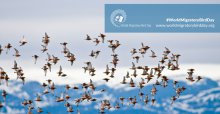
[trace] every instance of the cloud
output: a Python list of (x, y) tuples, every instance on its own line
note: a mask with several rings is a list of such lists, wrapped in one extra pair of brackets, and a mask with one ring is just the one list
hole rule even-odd
[(15, 81), (9, 81), (9, 83), (7, 87), (6, 84), (1, 84), (0, 89), (0, 90), (4, 90), (9, 94), (16, 96), (19, 98), (23, 98), (27, 99), (30, 98), (30, 97), (27, 92), (23, 91), (22, 88), (23, 84), (22, 83), (18, 83)]
[[(41, 83), (45, 82), (48, 79), (52, 79), (55, 83), (56, 84), (73, 84), (88, 83), (91, 78), (96, 84), (97, 85), (101, 85), (105, 84), (110, 87), (112, 87), (116, 89), (121, 89), (128, 85), (121, 85), (120, 83), (127, 72), (128, 70), (130, 74), (134, 73), (130, 69), (130, 65), (128, 66), (124, 66), (118, 67), (115, 73), (115, 77), (114, 78), (110, 78), (109, 82), (107, 83), (102, 79), (109, 76), (104, 76), (105, 67), (97, 67), (96, 70), (95, 76), (90, 76), (87, 71), (87, 73), (84, 73), (84, 71), (81, 67), (83, 66), (75, 67), (77, 66), (70, 67), (70, 64), (65, 64), (61, 67), (63, 67), (63, 72), (68, 75), (65, 77), (58, 77), (57, 73), (59, 70), (59, 64), (54, 66), (52, 66), (52, 70), (50, 73), (48, 70), (47, 76), (44, 76), (44, 73), (42, 69), (43, 63), (41, 64), (40, 62), (35, 65), (34, 66), (33, 60), (27, 60), (23, 62), (18, 61), (18, 66), (21, 66), (23, 69), (25, 74), (23, 75), (26, 77), (26, 81), (37, 81)], [(220, 64), (181, 64), (180, 66), (180, 70), (176, 71), (165, 70), (163, 71), (163, 75), (168, 76), (168, 78), (175, 80), (180, 80), (188, 83), (189, 84), (193, 84), (191, 83), (185, 79), (187, 75), (187, 69), (192, 68), (196, 69), (195, 70), (194, 77), (198, 76), (199, 75), (203, 77), (206, 77), (215, 80), (220, 80), (220, 72), (218, 72), (218, 68), (220, 67)], [(14, 80), (16, 79), (16, 75), (12, 69), (11, 69), (13, 65), (13, 61), (3, 61), (1, 67), (5, 68), (4, 69), (8, 74), (10, 78), (10, 80)], [(136, 78), (132, 77), (135, 82), (139, 82), (141, 78)], [(156, 79), (155, 77), (149, 84), (152, 84)], [(152, 67), (158, 66), (156, 65), (149, 65), (150, 69)], [(141, 75), (141, 70), (138, 70), (137, 73)], [(131, 80), (127, 79), (127, 83)]]
[(20, 109), (15, 109), (11, 108), (8, 106), (6, 106), (7, 113), (5, 114), (24, 114), (25, 112), (25, 110), (24, 109), (18, 110)]

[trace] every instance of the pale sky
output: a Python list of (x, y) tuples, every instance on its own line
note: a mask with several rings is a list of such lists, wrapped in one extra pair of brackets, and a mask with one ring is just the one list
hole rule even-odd
[[(36, 0), (38, 1), (30, 0), (11, 1), (7, 0), (8, 1), (0, 1), (0, 44), (4, 46), (9, 42), (20, 50), (22, 55), (17, 61), (24, 66), (29, 67), (33, 65), (29, 62), (33, 62), (31, 56), (34, 54), (40, 54), (40, 61), (46, 60), (46, 55), (40, 53), (42, 36), (43, 37), (46, 31), (51, 38), (51, 42), (49, 45), (49, 52), (62, 59), (63, 55), (59, 54), (61, 50), (60, 42), (69, 42), (68, 46), (73, 53), (76, 54), (77, 60), (73, 67), (76, 68), (84, 66), (83, 62), (90, 60), (98, 67), (103, 67), (110, 62), (111, 58), (110, 56), (111, 50), (107, 48), (107, 44), (102, 44), (96, 47), (95, 47), (93, 43), (84, 41), (87, 33), (93, 37), (97, 37), (99, 34), (104, 32), (104, 4), (117, 3), (130, 3), (128, 4), (136, 3), (155, 4), (170, 3), (174, 4), (183, 3), (197, 3), (201, 4), (209, 3), (211, 4), (220, 3), (220, 0), (185, 0), (181, 1), (171, 0), (163, 1), (165, 0), (154, 0), (153, 2), (149, 0), (122, 0), (124, 1), (112, 0), (105, 1), (97, 0), (86, 1), (78, 0)], [(178, 53), (182, 55), (180, 61), (183, 64), (203, 64), (213, 65), (216, 69), (216, 66), (220, 68), (220, 33), (140, 33), (110, 33), (106, 33), (108, 39), (116, 39), (120, 41), (122, 45), (117, 51), (120, 61), (118, 66), (125, 67), (130, 66), (132, 60), (129, 51), (133, 48), (139, 48), (142, 41), (143, 42), (151, 47), (158, 55), (161, 54), (165, 46), (175, 53)], [(12, 57), (14, 50), (12, 49), (7, 56), (4, 51), (0, 58), (0, 65), (10, 68), (13, 64), (14, 57)], [(96, 50), (101, 49), (100, 57), (96, 61), (92, 58), (88, 57), (92, 49)], [(18, 47), (18, 43), (24, 34), (29, 43), (23, 47)], [(65, 60), (59, 63), (65, 67), (69, 67), (69, 63)], [(141, 62), (149, 64), (155, 63), (146, 59)], [(39, 68), (43, 65), (43, 61), (38, 63)], [(207, 69), (212, 69), (209, 65)], [(218, 74), (216, 70), (213, 74)], [(204, 67), (200, 69), (204, 69)]]

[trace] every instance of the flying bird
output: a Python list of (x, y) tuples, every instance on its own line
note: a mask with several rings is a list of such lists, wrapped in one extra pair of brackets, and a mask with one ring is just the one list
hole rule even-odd
[(93, 38), (96, 40), (92, 41), (96, 43), (95, 47), (96, 46), (100, 43), (100, 40), (97, 38)]
[(86, 37), (85, 41), (86, 40), (88, 40), (88, 41), (93, 39), (87, 34)]
[(61, 76), (63, 74), (61, 65), (58, 73), (57, 71), (58, 76)]
[(42, 69), (44, 70), (45, 76), (47, 75), (47, 71), (48, 69), (47, 65), (44, 65)]
[(137, 53), (137, 50), (134, 48), (129, 52), (133, 55)]
[(20, 45), (21, 46), (25, 45), (27, 42), (24, 36), (23, 36), (22, 40), (19, 41)]
[(13, 46), (9, 43), (5, 46), (6, 50), (6, 55), (11, 48)]
[(105, 35), (101, 33), (100, 34), (98, 37), (100, 37), (102, 39), (102, 43), (104, 43), (104, 42), (106, 35)]
[(40, 50), (43, 52), (41, 53), (43, 53), (48, 50), (46, 46), (44, 45), (40, 45), (44, 48)]
[(46, 47), (50, 41), (50, 39), (48, 38), (50, 38), (46, 32), (45, 31), (45, 35), (42, 40), (42, 41), (45, 45)]
[(199, 80), (204, 79), (200, 76), (197, 76), (196, 79), (197, 79), (196, 82), (201, 81)]
[(150, 57), (154, 58), (157, 57), (154, 51), (152, 49), (151, 52), (152, 53)]
[(16, 53), (12, 56), (19, 57), (21, 56), (19, 52), (16, 48), (14, 48), (15, 52)]
[(34, 64), (36, 64), (37, 60), (39, 57), (38, 55), (34, 55), (32, 56), (34, 59)]

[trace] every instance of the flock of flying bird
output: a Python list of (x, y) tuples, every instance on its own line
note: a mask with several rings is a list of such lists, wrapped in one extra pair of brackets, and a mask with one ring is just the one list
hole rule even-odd
[[(151, 53), (149, 57), (153, 59), (158, 57), (154, 51), (149, 49), (151, 48), (143, 43), (142, 42), (140, 48), (134, 48), (130, 50), (131, 57), (134, 61), (130, 69), (132, 73), (128, 71), (125, 76), (122, 76), (122, 80), (120, 83), (125, 85), (126, 84), (130, 87), (136, 87), (140, 89), (140, 91), (137, 96), (139, 96), (141, 100), (139, 101), (136, 96), (127, 98), (121, 96), (115, 103), (111, 103), (110, 99), (99, 99), (93, 97), (93, 92), (97, 90), (91, 78), (89, 83), (82, 83), (81, 85), (72, 87), (67, 84), (64, 89), (65, 89), (65, 94), (63, 93), (59, 96), (55, 95), (56, 88), (55, 83), (50, 79), (46, 80), (46, 82), (43, 82), (42, 86), (44, 89), (41, 94), (37, 94), (36, 99), (31, 99), (22, 101), (22, 105), (26, 107), (28, 114), (32, 114), (32, 111), (36, 108), (33, 106), (33, 102), (42, 102), (42, 96), (49, 94), (51, 94), (55, 96), (55, 102), (65, 102), (66, 112), (75, 112), (69, 100), (73, 100), (77, 106), (82, 102), (100, 102), (99, 107), (99, 113), (104, 113), (108, 110), (113, 108), (117, 110), (128, 105), (132, 105), (135, 106), (138, 102), (142, 102), (146, 104), (151, 101), (151, 105), (154, 105), (156, 101), (155, 97), (158, 91), (157, 86), (167, 87), (169, 78), (161, 73), (165, 70), (170, 70), (172, 71), (179, 70), (179, 57), (182, 55), (170, 53), (172, 52), (166, 47), (160, 60), (157, 66), (152, 68), (148, 66), (137, 66), (139, 59), (142, 59), (146, 57), (147, 53)], [(106, 76), (102, 79), (107, 83), (113, 78), (115, 77), (115, 73), (119, 60), (118, 54), (116, 54), (116, 49), (121, 46), (120, 42), (117, 40), (107, 40), (108, 46), (112, 51), (111, 58), (112, 56), (112, 62), (111, 60), (112, 67), (108, 67), (111, 65), (106, 64), (106, 70), (102, 73)], [(46, 32), (42, 40), (42, 53), (47, 54), (47, 58), (45, 64), (42, 68), (46, 77), (49, 70), (51, 73), (52, 66), (57, 64), (61, 59), (53, 55), (52, 56), (47, 52), (48, 50), (47, 46), (50, 42), (50, 38)], [(68, 42), (64, 42), (59, 44), (63, 47), (62, 53), (67, 60), (72, 66), (76, 60), (76, 56), (72, 53), (70, 51), (67, 46)], [(175, 90), (175, 95), (171, 97), (171, 105), (179, 98), (180, 94), (184, 92), (186, 88), (184, 86), (180, 86), (177, 81), (173, 81), (173, 87)], [(18, 80), (19, 78), (25, 85), (25, 77), (23, 69), (14, 60), (14, 65), (12, 68)], [(86, 40), (90, 42), (95, 43), (95, 47), (101, 43), (106, 43), (106, 35), (101, 33), (97, 38), (92, 38), (88, 35), (86, 35)], [(88, 73), (91, 77), (96, 75), (96, 70), (91, 61), (87, 61), (83, 67), (84, 73)], [(17, 48), (8, 43), (3, 48), (0, 44), (0, 56), (4, 50), (7, 55), (11, 48), (14, 48), (15, 53), (14, 55), (17, 59), (21, 56)], [(203, 78), (200, 76), (195, 77), (193, 73), (194, 73), (195, 69), (188, 69), (186, 80), (193, 82), (197, 82)], [(8, 82), (10, 78), (5, 70), (0, 65), (0, 82), (6, 81), (4, 82), (8, 87)], [(85, 92), (83, 93), (80, 98), (73, 98), (67, 93), (72, 89), (77, 90), (81, 89)], [(153, 78), (157, 80), (153, 84), (152, 88), (149, 95), (147, 93), (149, 92), (142, 92), (142, 91), (146, 84), (150, 82)], [(101, 51), (97, 50), (96, 51), (92, 50), (89, 56), (97, 59)], [(3, 103), (7, 97), (7, 91), (2, 90), (3, 101), (0, 101), (0, 108), (4, 107)], [(57, 76), (64, 77), (68, 76), (62, 70), (62, 66), (60, 66)], [(28, 43), (24, 37), (20, 42), (20, 46), (24, 46)], [(33, 55), (34, 63), (35, 64), (37, 63), (39, 56), (37, 55)], [(38, 113), (46, 112), (42, 108), (38, 107), (36, 109)], [(136, 82), (132, 79), (138, 78), (142, 81)], [(102, 88), (101, 92), (105, 92), (106, 90)], [(77, 113), (80, 114), (80, 110), (77, 109)], [(136, 73), (139, 71), (143, 72), (140, 74)]]

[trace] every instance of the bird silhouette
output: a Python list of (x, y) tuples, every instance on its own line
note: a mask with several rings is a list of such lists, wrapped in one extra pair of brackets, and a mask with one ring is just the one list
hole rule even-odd
[(12, 56), (19, 57), (21, 56), (19, 52), (16, 48), (14, 48), (15, 52), (16, 53)]
[(32, 56), (34, 59), (34, 64), (36, 64), (37, 60), (39, 57), (38, 55), (34, 55)]
[(43, 53), (48, 50), (46, 46), (44, 45), (40, 45), (44, 48), (40, 50), (43, 52)]
[(13, 46), (9, 43), (5, 46), (6, 50), (6, 55), (11, 48)]
[(151, 52), (152, 53), (150, 57), (154, 58), (157, 57), (154, 51), (152, 49)]
[(19, 41), (20, 45), (21, 46), (25, 45), (27, 42), (25, 38), (24, 39), (24, 35), (22, 39), (22, 40)]
[(45, 35), (42, 40), (42, 41), (46, 47), (49, 43), (50, 41), (49, 37), (50, 38), (46, 32), (45, 31)]
[(92, 40), (92, 39), (87, 33), (85, 41), (86, 40)]
[(104, 43), (106, 35), (105, 35), (101, 33), (100, 34), (98, 37), (100, 37), (102, 41), (102, 43)]

